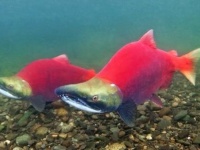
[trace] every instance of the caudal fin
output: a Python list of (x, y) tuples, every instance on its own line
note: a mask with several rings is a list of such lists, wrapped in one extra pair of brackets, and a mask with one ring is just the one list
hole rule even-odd
[(200, 57), (200, 48), (199, 48), (195, 50), (194, 50), (189, 53), (182, 56), (178, 58), (177, 63), (177, 67), (176, 65), (177, 70), (178, 70), (183, 74), (184, 74), (189, 81), (194, 85), (195, 85), (196, 71), (195, 73), (196, 69), (195, 67), (197, 63), (197, 62)]

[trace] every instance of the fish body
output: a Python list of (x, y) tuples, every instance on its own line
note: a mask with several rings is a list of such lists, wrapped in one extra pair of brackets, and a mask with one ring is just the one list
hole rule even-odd
[(18, 99), (26, 99), (30, 100), (32, 104), (37, 110), (42, 111), (45, 105), (45, 102), (49, 102), (53, 101), (57, 99), (57, 97), (54, 92), (55, 88), (64, 85), (69, 84), (73, 84), (83, 82), (92, 78), (95, 74), (94, 70), (87, 70), (83, 68), (74, 65), (70, 63), (66, 55), (65, 54), (52, 58), (40, 59), (32, 62), (27, 65), (22, 69), (15, 75), (11, 77), (0, 77), (0, 93), (8, 97)]
[[(60, 96), (62, 100), (68, 103), (70, 101), (76, 108), (82, 108), (76, 103), (83, 105), (87, 108), (93, 109), (93, 112), (106, 112), (113, 111), (113, 108), (118, 112), (121, 117), (128, 126), (133, 126), (135, 117), (136, 109), (136, 105), (144, 103), (146, 100), (150, 100), (157, 104), (157, 105), (162, 106), (161, 100), (156, 96), (156, 92), (161, 89), (169, 87), (174, 74), (177, 70), (181, 72), (190, 80), (192, 84), (195, 84), (195, 62), (199, 59), (200, 55), (200, 49), (195, 50), (183, 56), (179, 57), (177, 56), (177, 52), (174, 50), (167, 52), (156, 47), (156, 44), (153, 37), (153, 31), (151, 30), (143, 35), (138, 41), (132, 42), (127, 44), (117, 51), (114, 55), (110, 60), (99, 73), (97, 73), (95, 77), (83, 83), (72, 85), (63, 86), (57, 89), (56, 90), (56, 94)], [(98, 83), (103, 82), (103, 85)], [(107, 92), (110, 90), (111, 92)]]

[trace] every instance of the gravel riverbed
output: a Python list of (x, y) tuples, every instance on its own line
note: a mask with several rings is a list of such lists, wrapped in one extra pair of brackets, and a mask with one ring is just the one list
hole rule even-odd
[(131, 128), (125, 125), (116, 112), (104, 114), (90, 114), (80, 111), (62, 103), (61, 101), (56, 101), (51, 104), (48, 104), (44, 112), (40, 113), (35, 111), (27, 102), (12, 100), (6, 98), (0, 97), (0, 150), (97, 150), (168, 150), (200, 150), (200, 82), (198, 78), (196, 86), (191, 85), (181, 74), (176, 74), (170, 89), (157, 92), (164, 105), (162, 109), (149, 102), (138, 106), (138, 112), (135, 127)]

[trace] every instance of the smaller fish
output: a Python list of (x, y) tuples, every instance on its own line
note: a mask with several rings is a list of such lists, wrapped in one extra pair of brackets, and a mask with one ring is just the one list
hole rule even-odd
[(177, 52), (174, 50), (167, 52), (158, 48), (157, 47), (153, 37), (153, 30), (151, 30), (145, 34), (138, 40), (127, 44), (117, 51), (114, 55), (99, 73), (98, 73), (91, 79), (85, 82), (77, 84), (73, 84), (59, 87), (55, 91), (58, 96), (65, 102), (79, 109), (94, 113), (101, 113), (117, 111), (124, 122), (129, 126), (134, 126), (135, 115), (137, 110), (136, 105), (141, 104), (148, 100), (150, 100), (160, 106), (162, 106), (161, 100), (156, 96), (156, 92), (161, 89), (169, 87), (175, 71), (179, 71), (187, 77), (192, 84), (195, 84), (195, 65), (200, 56), (200, 49), (197, 49), (187, 54), (180, 57), (177, 56)]
[(66, 55), (65, 54), (52, 58), (39, 59), (28, 64), (15, 75), (10, 77), (0, 77), (0, 94), (13, 99), (29, 100), (35, 109), (39, 111), (43, 111), (46, 102), (51, 102), (58, 99), (54, 92), (55, 88), (64, 85), (69, 84), (73, 84), (83, 82), (88, 80), (92, 78), (95, 74), (95, 70), (88, 70), (74, 65), (70, 63)]

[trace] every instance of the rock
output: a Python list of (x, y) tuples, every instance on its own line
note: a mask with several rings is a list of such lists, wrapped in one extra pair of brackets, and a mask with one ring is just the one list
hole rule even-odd
[(0, 149), (3, 149), (1, 150), (6, 149), (6, 146), (4, 142), (2, 141), (0, 141)]
[(173, 102), (172, 105), (172, 107), (176, 107), (180, 104), (177, 102)]
[(13, 150), (25, 150), (23, 148), (19, 147), (14, 147)]
[(20, 127), (27, 125), (28, 121), (28, 119), (36, 110), (31, 109), (26, 112), (24, 114), (17, 123)]
[(56, 114), (59, 116), (67, 116), (68, 115), (68, 111), (62, 107), (56, 110)]
[(18, 146), (24, 146), (28, 145), (28, 143), (31, 139), (30, 135), (26, 134), (22, 134), (24, 135), (19, 136), (16, 138), (16, 142)]
[(188, 111), (186, 110), (182, 110), (178, 112), (174, 117), (175, 120), (178, 121), (184, 118), (188, 113)]
[(152, 140), (152, 135), (150, 134), (149, 133), (146, 137), (147, 140)]
[(52, 150), (67, 150), (67, 148), (63, 146), (59, 145), (58, 146), (54, 146)]
[(123, 131), (119, 131), (119, 135), (118, 133), (119, 138), (123, 137), (126, 133)]
[(0, 132), (5, 129), (5, 126), (0, 124)]
[(6, 135), (6, 139), (11, 140), (15, 139), (18, 135), (17, 133), (10, 133)]
[(117, 141), (119, 138), (118, 134), (119, 136), (119, 131), (120, 131), (118, 127), (114, 127), (109, 130), (113, 133), (112, 135), (112, 139), (115, 141)]
[(48, 132), (49, 129), (45, 127), (41, 126), (42, 127), (37, 128), (36, 132), (36, 136), (42, 137), (46, 137), (45, 136)]
[(189, 131), (188, 130), (184, 130), (182, 131), (178, 134), (179, 139), (180, 138), (181, 139), (185, 138), (189, 135)]
[(60, 138), (65, 139), (67, 136), (68, 135), (64, 133), (60, 133), (59, 136)]
[(75, 126), (73, 122), (71, 122), (68, 124), (61, 122), (59, 126), (61, 129), (62, 134), (63, 133), (67, 133), (71, 131), (72, 131)]
[(162, 130), (166, 128), (171, 125), (171, 122), (168, 120), (162, 119), (158, 124), (157, 128), (160, 130)]
[(136, 119), (136, 124), (144, 124), (148, 122), (149, 120), (149, 118), (143, 115), (141, 116), (140, 117)]
[(105, 148), (105, 150), (125, 150), (126, 148), (125, 144), (123, 143), (114, 143), (107, 145)]
[(166, 107), (162, 108), (159, 112), (159, 116), (162, 117), (165, 115), (169, 114), (171, 110), (170, 107)]
[(200, 144), (200, 134), (198, 134), (194, 139), (193, 143), (196, 144)]

